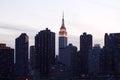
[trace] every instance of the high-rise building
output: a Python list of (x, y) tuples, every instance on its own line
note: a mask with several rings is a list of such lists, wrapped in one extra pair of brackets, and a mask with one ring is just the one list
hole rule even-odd
[(88, 73), (88, 53), (90, 49), (91, 51), (92, 47), (92, 35), (86, 33), (82, 33), (84, 34), (80, 36), (80, 55), (79, 53), (80, 57), (80, 61), (79, 59), (80, 63), (80, 73), (83, 74), (87, 75)]
[(104, 46), (100, 55), (100, 66), (101, 70), (100, 70), (102, 74), (109, 74), (113, 73), (114, 70), (115, 72), (114, 68), (114, 60), (113, 56), (114, 50), (113, 51), (114, 47), (113, 49), (111, 45), (113, 45), (113, 43), (111, 41), (110, 35), (106, 33), (105, 32), (104, 41)]
[(114, 49), (113, 50), (113, 52), (111, 52), (113, 56), (112, 61), (112, 66), (114, 67), (113, 72), (115, 74), (119, 74), (120, 76), (120, 33), (112, 33), (109, 35), (110, 39), (110, 44), (108, 44), (112, 46), (110, 48)]
[(30, 46), (30, 64), (33, 70), (35, 67), (35, 54), (36, 56), (35, 51), (35, 46)]
[(0, 44), (0, 80), (14, 80), (14, 49), (11, 48), (6, 46), (6, 44)]
[(88, 34), (84, 32), (83, 35), (80, 36), (80, 51), (86, 53), (91, 49), (92, 49), (92, 35), (90, 34)]
[(29, 41), (28, 37), (26, 33), (22, 33), (18, 38), (16, 38), (15, 42), (15, 46), (16, 60), (16, 64), (15, 62), (16, 66), (16, 77), (23, 80), (26, 79), (26, 78), (28, 74), (28, 51)]
[(77, 60), (78, 62), (77, 57), (77, 47), (72, 45), (73, 44), (69, 44), (65, 49), (65, 51), (63, 60), (63, 64), (64, 64), (69, 68), (70, 72), (69, 71), (70, 75), (71, 76), (75, 76), (77, 71)]
[(36, 66), (36, 70), (40, 73), (40, 77), (47, 77), (49, 74), (49, 68), (51, 64), (52, 66), (55, 62), (55, 33), (50, 31), (47, 27), (46, 30), (43, 30), (38, 33), (35, 37), (35, 47), (36, 55), (35, 56), (36, 60), (36, 64), (35, 62)]
[(77, 47), (76, 47), (71, 44), (69, 44), (65, 49), (65, 51), (63, 59), (63, 64), (64, 64), (69, 67), (73, 67), (73, 65), (74, 65), (76, 61), (75, 60), (77, 56)]
[(62, 23), (59, 33), (59, 59), (62, 63), (62, 59), (64, 56), (64, 49), (66, 48), (67, 44), (67, 33), (64, 22), (64, 15), (63, 13)]
[(99, 44), (95, 44), (95, 45), (92, 50), (89, 51), (88, 57), (88, 61), (89, 73), (90, 75), (94, 75), (95, 76), (99, 74), (100, 72), (100, 54), (102, 49), (101, 49)]
[(113, 33), (107, 34), (106, 32), (104, 40), (105, 42), (104, 48), (103, 49), (103, 53), (101, 55), (101, 61), (102, 59), (101, 64), (102, 62), (101, 66), (102, 68), (102, 73), (109, 74), (120, 74), (120, 53), (119, 55), (120, 51), (120, 33)]

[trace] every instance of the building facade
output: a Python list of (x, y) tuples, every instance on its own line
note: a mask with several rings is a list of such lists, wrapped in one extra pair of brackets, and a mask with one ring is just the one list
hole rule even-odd
[(35, 57), (36, 61), (35, 59), (36, 63), (35, 64), (36, 69), (39, 73), (40, 77), (48, 77), (49, 73), (49, 66), (55, 63), (55, 33), (50, 31), (47, 27), (46, 30), (43, 30), (38, 33), (35, 37), (35, 49), (36, 53)]
[(80, 73), (83, 74), (87, 75), (88, 73), (88, 53), (92, 48), (92, 35), (91, 34), (83, 33), (84, 34), (80, 36), (80, 53), (79, 54), (80, 58), (79, 62), (80, 60)]
[(66, 48), (65, 51), (64, 55), (65, 55), (63, 59), (64, 59), (64, 63), (68, 68), (70, 71), (69, 70), (70, 77), (73, 76), (75, 76), (77, 72), (77, 67), (78, 63), (76, 62), (78, 62), (77, 51), (77, 47), (72, 45), (73, 44), (69, 44)]
[(25, 80), (27, 78), (28, 72), (28, 50), (29, 46), (28, 48), (29, 44), (29, 39), (26, 33), (22, 33), (18, 38), (16, 38), (15, 42), (15, 46), (16, 60), (16, 64), (15, 62), (16, 68), (16, 76), (18, 79), (19, 80), (19, 78)]
[(64, 16), (63, 14), (61, 29), (60, 27), (59, 36), (59, 61), (63, 62), (62, 59), (63, 61), (64, 53), (65, 49), (67, 45), (67, 33), (64, 22)]
[(104, 46), (103, 51), (101, 55), (101, 69), (102, 73), (107, 74), (111, 74), (116, 75), (120, 74), (120, 53), (119, 55), (120, 51), (120, 33), (113, 33), (107, 34), (106, 32), (104, 39), (105, 43), (104, 41)]
[(36, 56), (35, 51), (35, 46), (30, 46), (30, 64), (32, 69), (35, 69), (35, 54)]
[(6, 44), (0, 44), (0, 80), (14, 80), (14, 49), (11, 48), (6, 46)]
[(88, 55), (88, 59), (89, 73), (90, 75), (97, 76), (100, 72), (100, 54), (102, 49), (101, 49), (99, 44), (95, 44), (95, 45), (92, 50), (91, 49)]

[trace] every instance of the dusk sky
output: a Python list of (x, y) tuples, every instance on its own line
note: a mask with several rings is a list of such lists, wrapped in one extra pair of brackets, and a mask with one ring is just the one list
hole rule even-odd
[(120, 32), (120, 0), (0, 0), (0, 43), (5, 43), (9, 46), (14, 48), (15, 42), (15, 38), (17, 38), (22, 32), (27, 33), (30, 39), (30, 45), (33, 45), (34, 43), (34, 37), (39, 31), (45, 29), (47, 26), (50, 30), (57, 33), (55, 34), (58, 35), (59, 30), (61, 26), (62, 16), (64, 10), (65, 26), (67, 29), (68, 34), (69, 38), (69, 42), (73, 43), (75, 46), (79, 46), (79, 36), (84, 32), (86, 32), (93, 35), (93, 40), (95, 45), (96, 43), (101, 44), (102, 47), (103, 45), (104, 33), (113, 33)]

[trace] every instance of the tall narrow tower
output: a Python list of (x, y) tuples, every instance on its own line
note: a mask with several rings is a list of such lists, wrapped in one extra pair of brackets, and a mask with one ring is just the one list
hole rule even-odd
[(63, 54), (64, 56), (63, 52), (64, 54), (64, 50), (67, 45), (67, 33), (64, 22), (64, 13), (62, 19), (62, 23), (59, 33), (59, 58), (61, 62), (62, 56)]
[(67, 33), (64, 22), (64, 15), (63, 13), (62, 23), (59, 33), (59, 49), (64, 48), (67, 46)]
[(89, 52), (92, 48), (92, 35), (91, 34), (87, 34), (85, 31), (82, 36), (81, 34), (80, 37), (80, 68), (81, 66), (80, 70), (81, 68), (80, 73), (83, 74), (87, 75), (88, 73), (88, 61), (89, 63), (88, 58), (88, 54)]
[(16, 60), (16, 75), (17, 79), (20, 78), (23, 80), (27, 77), (28, 73), (28, 53), (29, 39), (28, 35), (26, 33), (22, 33), (18, 38), (16, 38), (15, 42), (15, 46)]

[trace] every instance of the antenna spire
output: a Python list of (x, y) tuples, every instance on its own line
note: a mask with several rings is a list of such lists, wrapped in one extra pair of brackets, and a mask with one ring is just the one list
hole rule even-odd
[(63, 14), (62, 18), (64, 19), (64, 12), (63, 10)]
[(61, 28), (65, 28), (64, 19), (64, 12), (63, 10), (62, 20), (62, 24)]

